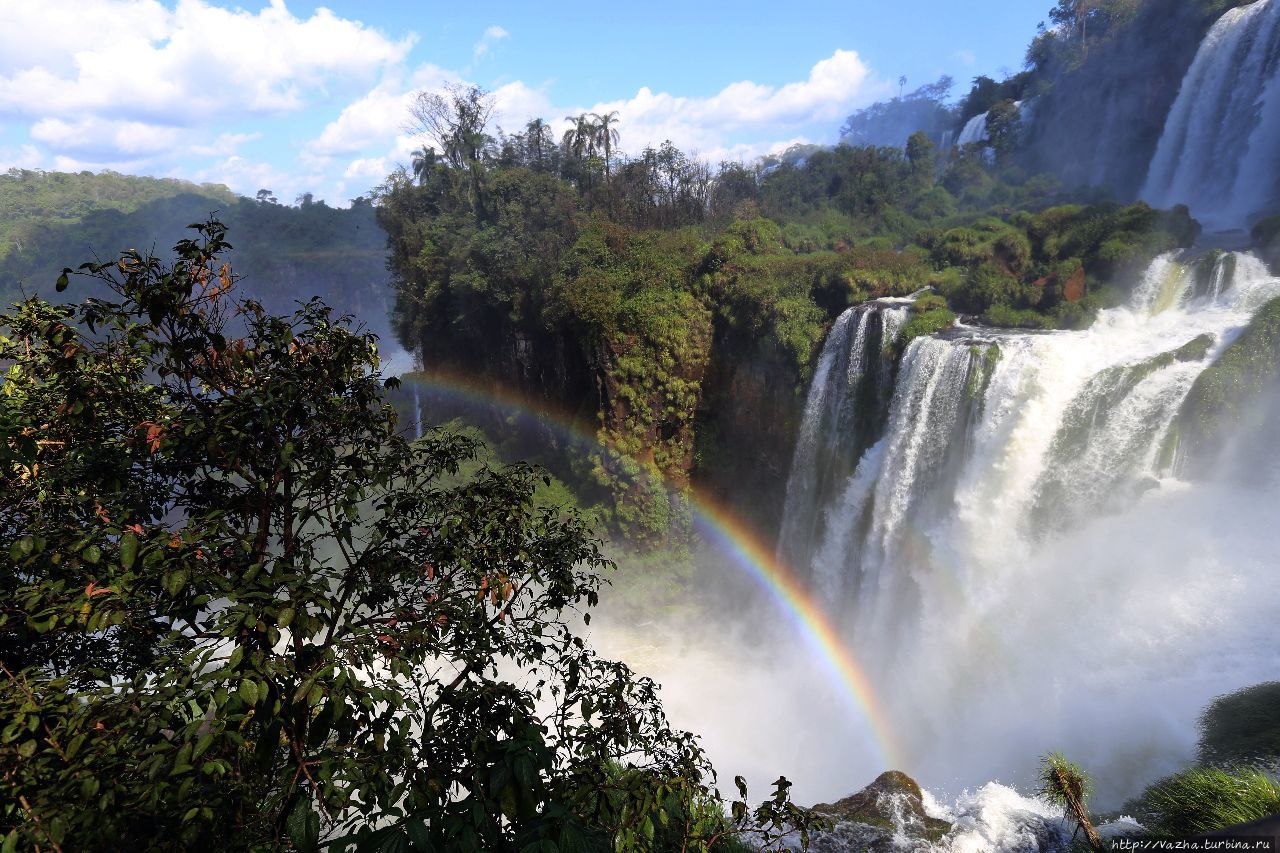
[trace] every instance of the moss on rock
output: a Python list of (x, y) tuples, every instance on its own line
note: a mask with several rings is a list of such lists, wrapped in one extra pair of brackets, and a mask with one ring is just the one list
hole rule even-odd
[[(864, 789), (832, 804), (817, 804), (813, 810), (831, 819), (835, 827), (831, 835), (857, 841), (858, 849), (879, 853), (896, 849), (894, 838), (898, 834), (935, 844), (952, 828), (950, 822), (929, 816), (924, 809), (922, 790), (912, 778), (899, 771), (886, 771)], [(824, 843), (828, 839), (816, 839), (813, 850), (838, 849)]]
[(1257, 430), (1261, 425), (1252, 422), (1256, 417), (1254, 404), (1265, 391), (1280, 385), (1280, 297), (1266, 303), (1256, 314), (1239, 338), (1227, 348), (1217, 360), (1198, 377), (1184, 403), (1178, 419), (1179, 437), (1183, 457), (1195, 469), (1214, 457), (1224, 435), (1230, 432)]

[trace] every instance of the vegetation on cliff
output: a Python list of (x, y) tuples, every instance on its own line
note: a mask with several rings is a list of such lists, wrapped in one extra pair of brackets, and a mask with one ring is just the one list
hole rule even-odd
[(1194, 469), (1217, 456), (1228, 433), (1243, 437), (1264, 429), (1264, 392), (1276, 389), (1280, 379), (1280, 297), (1265, 303), (1242, 333), (1196, 380), (1183, 405), (1177, 424), (1181, 451)]
[[(544, 122), (535, 121), (513, 136), (488, 134), (489, 95), (475, 88), (424, 96), (420, 119), (432, 145), (417, 154), (413, 172), (395, 172), (377, 193), (378, 219), (387, 232), (397, 293), (396, 328), (402, 342), (430, 364), (467, 368), (580, 413), (587, 404), (603, 451), (592, 454), (584, 489), (595, 490), (612, 529), (634, 543), (669, 541), (684, 517), (679, 494), (693, 478), (724, 491), (786, 467), (796, 406), (827, 328), (841, 310), (871, 298), (907, 295), (930, 286), (939, 295), (919, 307), (896, 351), (913, 335), (943, 329), (959, 311), (995, 324), (1050, 328), (1083, 326), (1114, 296), (1104, 283), (1166, 249), (1189, 242), (1196, 231), (1184, 208), (1165, 215), (1142, 205), (1063, 205), (1055, 181), (986, 162), (975, 149), (939, 154), (925, 134), (915, 134), (905, 149), (841, 146), (757, 167), (723, 163), (715, 173), (667, 144), (632, 158), (617, 156), (617, 126), (586, 115), (557, 145)], [(752, 439), (719, 410), (737, 397), (782, 417), (776, 429)], [(717, 442), (731, 442), (741, 461), (724, 466)], [(752, 509), (768, 527), (775, 506)], [(716, 471), (697, 468), (705, 459), (717, 459)]]

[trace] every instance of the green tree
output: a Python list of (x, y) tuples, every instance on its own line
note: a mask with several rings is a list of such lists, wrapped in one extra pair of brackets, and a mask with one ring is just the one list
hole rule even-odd
[(1003, 100), (992, 105), (988, 112), (986, 122), (987, 135), (991, 146), (995, 152), (998, 162), (1007, 162), (1016, 150), (1022, 135), (1022, 125), (1019, 107), (1013, 100)]
[(472, 206), (479, 216), (483, 210), (482, 184), (484, 173), (484, 159), (494, 141), (488, 133), (488, 123), (494, 107), (493, 95), (476, 85), (449, 84), (443, 92), (423, 92), (418, 94), (410, 110), (415, 128), (438, 144), (447, 163), (467, 176)]
[(620, 136), (616, 126), (618, 115), (618, 111), (613, 111), (603, 114), (592, 114), (591, 134), (595, 148), (603, 153), (606, 181), (610, 180), (610, 166), (614, 147), (620, 142)]
[(430, 172), (437, 162), (437, 157), (435, 149), (429, 146), (424, 146), (412, 153), (411, 166), (414, 177), (420, 184), (425, 183)]
[[(81, 269), (100, 290), (79, 306), (55, 306), (33, 298), (0, 319), (0, 360), (9, 365), (0, 399), (0, 546), (12, 562), (0, 585), (0, 823), (6, 849), (316, 849), (327, 839), (363, 849), (466, 850), (605, 850), (631, 838), (641, 850), (670, 803), (718, 802), (705, 759), (692, 736), (669, 727), (651, 682), (594, 655), (574, 632), (571, 617), (595, 603), (605, 559), (578, 517), (531, 502), (538, 474), (525, 466), (458, 476), (474, 445), (461, 436), (437, 432), (409, 443), (383, 399), (376, 344), (314, 300), (286, 318), (235, 298), (223, 226), (211, 221), (178, 245), (172, 266), (134, 251)], [(773, 797), (754, 810), (700, 811), (681, 842), (694, 850), (751, 829), (767, 842), (810, 818), (791, 804), (781, 778)]]

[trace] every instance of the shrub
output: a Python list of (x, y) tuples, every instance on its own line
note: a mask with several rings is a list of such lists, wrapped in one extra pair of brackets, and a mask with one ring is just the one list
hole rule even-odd
[(1203, 834), (1266, 817), (1280, 811), (1280, 781), (1257, 769), (1242, 769), (1230, 771), (1214, 768), (1196, 768), (1165, 778), (1148, 787), (1134, 804), (1138, 819), (1151, 831), (1161, 836), (1172, 838), (1185, 838)]
[(1274, 762), (1280, 758), (1280, 682), (1266, 682), (1217, 697), (1206, 709), (1199, 720), (1200, 737), (1197, 749), (1198, 759), (1201, 764), (1222, 765), (1250, 762)]

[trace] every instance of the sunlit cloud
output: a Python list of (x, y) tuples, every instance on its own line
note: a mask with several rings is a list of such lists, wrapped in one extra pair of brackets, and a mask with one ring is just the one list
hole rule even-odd
[(181, 0), (173, 10), (151, 0), (0, 0), (0, 15), (7, 24), (0, 32), (0, 115), (46, 118), (92, 117), (143, 122), (159, 126), (196, 126), (221, 116), (291, 112), (328, 97), (333, 91), (373, 80), (384, 66), (403, 61), (416, 39), (410, 36), (394, 41), (356, 21), (341, 19), (323, 7), (306, 19), (296, 17), (278, 0), (257, 12), (219, 7), (203, 0)]
[(767, 137), (752, 143), (737, 143), (739, 150), (763, 150), (775, 147), (778, 137), (817, 122), (831, 122), (833, 127), (853, 110), (867, 105), (891, 91), (887, 83), (877, 80), (855, 51), (837, 50), (832, 56), (815, 64), (806, 80), (775, 87), (747, 81), (734, 82), (711, 97), (684, 97), (642, 88), (630, 99), (601, 102), (589, 108), (590, 113), (619, 112), (623, 151), (633, 152), (669, 140), (681, 148), (703, 152), (728, 153), (731, 139), (744, 134)]

